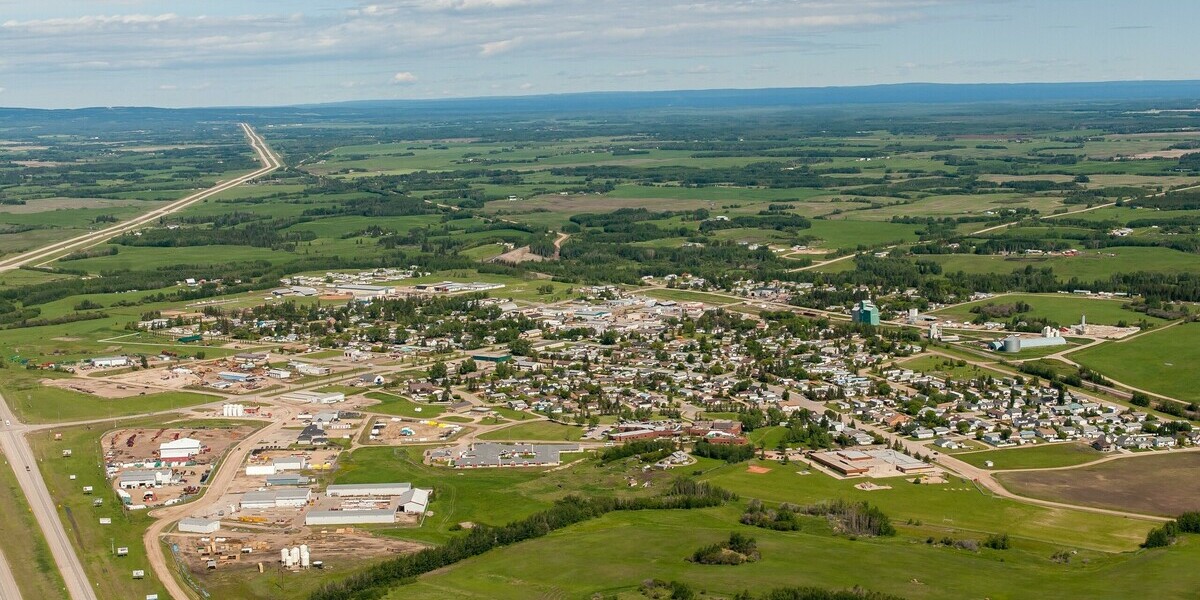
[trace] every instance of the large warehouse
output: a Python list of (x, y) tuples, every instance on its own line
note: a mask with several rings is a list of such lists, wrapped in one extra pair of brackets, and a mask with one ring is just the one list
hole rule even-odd
[(386, 497), (402, 495), (412, 489), (411, 483), (403, 483), (350, 484), (329, 485), (326, 491), (327, 496), (334, 497), (361, 496), (381, 496)]
[(309, 526), (320, 525), (346, 525), (376, 523), (381, 524), (395, 523), (395, 511), (388, 509), (372, 509), (370, 510), (313, 510), (308, 512), (305, 519), (305, 524)]

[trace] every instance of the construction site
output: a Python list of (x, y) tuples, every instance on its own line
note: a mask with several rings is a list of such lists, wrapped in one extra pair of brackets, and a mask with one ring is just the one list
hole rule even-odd
[(447, 441), (465, 429), (461, 425), (430, 420), (420, 420), (397, 417), (380, 417), (373, 420), (370, 427), (369, 441), (387, 445), (417, 444)]
[(419, 544), (380, 536), (352, 527), (344, 527), (316, 532), (285, 532), (263, 531), (251, 524), (234, 524), (227, 530), (223, 529), (211, 534), (176, 532), (166, 537), (169, 543), (177, 545), (180, 558), (195, 575), (203, 576), (214, 570), (256, 570), (260, 573), (270, 569), (286, 572), (298, 572), (312, 568), (322, 568), (345, 562), (359, 563), (363, 557), (376, 557), (414, 552), (423, 548)]

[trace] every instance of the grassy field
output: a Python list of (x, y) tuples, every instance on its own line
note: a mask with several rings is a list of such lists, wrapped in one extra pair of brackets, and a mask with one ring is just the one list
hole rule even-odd
[(407, 399), (393, 394), (382, 392), (369, 392), (363, 395), (372, 399), (379, 400), (380, 404), (367, 407), (367, 412), (402, 416), (414, 418), (436, 418), (446, 411), (445, 406), (437, 405), (419, 404)]
[[(81, 426), (53, 431), (63, 436), (61, 441), (54, 441), (51, 431), (42, 431), (30, 435), (30, 442), (51, 495), (59, 506), (59, 516), (100, 598), (143, 598), (146, 594), (157, 593), (161, 599), (167, 595), (150, 570), (141, 536), (152, 521), (144, 511), (126, 511), (111, 488), (102, 467), (104, 461), (98, 439), (107, 429), (102, 426)], [(159, 418), (121, 423), (121, 427), (162, 423), (167, 419)], [(132, 580), (129, 574), (134, 568), (147, 570), (146, 579)], [(113, 552), (113, 547), (129, 547), (129, 556), (117, 557)], [(73, 457), (62, 459), (60, 451), (65, 448), (73, 449)], [(97, 492), (93, 495), (84, 495), (81, 487), (91, 485)], [(112, 518), (112, 525), (99, 525), (100, 517)], [(97, 498), (105, 500), (102, 507), (92, 507), (92, 501)]]
[[(775, 532), (737, 524), (742, 504), (703, 510), (614, 513), (502, 551), (494, 551), (419, 579), (415, 584), (395, 588), (387, 598), (453, 599), (482, 598), (586, 598), (595, 593), (633, 599), (642, 579), (684, 580), (711, 595), (726, 597), (747, 588), (760, 592), (774, 586), (801, 585), (846, 588), (856, 585), (913, 598), (1022, 598), (1026, 591), (1051, 585), (1065, 597), (1124, 598), (1138, 588), (1131, 573), (1167, 573), (1200, 556), (1200, 549), (1192, 538), (1171, 550), (1131, 553), (1151, 524), (1079, 512), (1047, 509), (986, 497), (963, 483), (917, 486), (901, 484), (889, 490), (866, 492), (854, 489), (852, 481), (839, 481), (820, 474), (798, 475), (794, 466), (757, 462), (772, 471), (763, 474), (747, 473), (745, 464), (718, 467), (707, 477), (747, 498), (804, 503), (834, 497), (861, 498), (880, 505), (900, 527), (899, 537), (855, 540), (830, 535), (822, 520), (805, 521), (799, 532)], [(705, 567), (684, 560), (694, 549), (727, 536), (730, 531), (739, 531), (757, 538), (763, 557), (760, 562), (734, 567)], [(986, 531), (1009, 531), (1013, 538), (1012, 550), (973, 553), (923, 543), (927, 535), (981, 539)], [(1081, 550), (1068, 565), (1053, 563), (1048, 557), (1063, 546)], [(1097, 543), (1129, 554), (1114, 554), (1085, 549)], [(844, 567), (849, 563), (871, 564), (870, 573)], [(1174, 581), (1174, 593), (1184, 593), (1189, 587)]]
[(897, 363), (900, 367), (947, 379), (965, 380), (988, 376), (1003, 377), (1003, 373), (968, 363), (962, 364), (954, 359), (928, 355), (914, 358)]
[(1200, 346), (1196, 343), (1200, 336), (1200, 323), (1187, 323), (1150, 332), (1122, 342), (1108, 343), (1070, 354), (1070, 358), (1105, 375), (1123, 383), (1186, 401), (1200, 401), (1200, 373), (1194, 368), (1200, 359)]
[(546, 421), (538, 421), (536, 422), (524, 423), (485, 433), (479, 436), (479, 439), (490, 440), (545, 441), (577, 441), (582, 438), (583, 428)]
[(960, 321), (969, 321), (978, 316), (970, 310), (978, 306), (1011, 304), (1021, 302), (1029, 304), (1031, 308), (1029, 312), (1020, 314), (1031, 317), (1044, 318), (1063, 326), (1079, 323), (1081, 316), (1085, 314), (1088, 323), (1108, 325), (1115, 325), (1120, 322), (1135, 323), (1144, 319), (1151, 323), (1163, 323), (1163, 320), (1124, 308), (1128, 303), (1122, 300), (1082, 298), (1063, 294), (1007, 294), (984, 300), (959, 305), (932, 313)]
[(1030, 266), (1036, 269), (1051, 267), (1060, 279), (1065, 280), (1075, 277), (1084, 282), (1106, 279), (1115, 273), (1142, 271), (1168, 273), (1187, 272), (1200, 274), (1200, 256), (1166, 248), (1146, 247), (1117, 247), (1100, 250), (1084, 250), (1079, 256), (1071, 257), (1054, 256), (1048, 257), (1003, 256), (958, 254), (950, 255), (932, 255), (923, 258), (941, 263), (945, 272), (988, 273), (1006, 274)]
[(712, 305), (723, 306), (737, 302), (737, 300), (728, 297), (700, 292), (687, 290), (669, 289), (651, 289), (641, 293), (652, 298), (680, 302), (701, 302)]
[[(1094, 461), (1106, 455), (1086, 445), (1078, 443), (1056, 443), (1054, 444), (1041, 444), (1030, 447), (1011, 448), (956, 454), (956, 458), (977, 467), (1000, 470), (1019, 469), (1039, 469), (1072, 466)], [(985, 466), (986, 460), (995, 463), (990, 467)]]
[[(4, 557), (18, 584), (23, 598), (30, 600), (49, 600), (66, 596), (65, 586), (43, 534), (16, 479), (13, 468), (4, 456), (4, 462), (0, 466), (0, 531), (4, 531), (10, 541), (3, 546)], [(16, 540), (23, 541), (19, 545)]]
[(124, 398), (109, 399), (41, 384), (35, 380), (22, 379), (0, 381), (0, 387), (14, 413), (25, 423), (51, 423), (89, 420), (176, 409), (218, 401), (221, 397), (188, 392), (164, 392)]
[(1200, 481), (1193, 475), (1200, 466), (1200, 454), (1192, 452), (1158, 452), (1143, 454), (1074, 469), (1009, 473), (997, 474), (998, 479), (1009, 489), (1020, 494), (1043, 499), (1143, 513), (1169, 516), (1200, 509)]

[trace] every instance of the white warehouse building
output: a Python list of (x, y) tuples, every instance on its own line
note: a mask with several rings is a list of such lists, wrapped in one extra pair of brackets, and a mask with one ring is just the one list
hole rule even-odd
[(306, 515), (305, 524), (309, 526), (323, 525), (384, 524), (395, 523), (395, 512), (389, 509), (371, 509), (369, 510), (312, 510)]
[(159, 458), (164, 460), (179, 459), (187, 459), (202, 452), (202, 443), (198, 440), (186, 437), (171, 441), (162, 443), (161, 442), (159, 450)]
[(209, 534), (214, 533), (220, 529), (220, 521), (215, 519), (187, 518), (179, 520), (178, 527), (179, 532), (192, 533)]
[(404, 483), (349, 484), (329, 485), (326, 491), (327, 496), (334, 497), (359, 496), (379, 496), (386, 497), (403, 495), (413, 489), (411, 483)]

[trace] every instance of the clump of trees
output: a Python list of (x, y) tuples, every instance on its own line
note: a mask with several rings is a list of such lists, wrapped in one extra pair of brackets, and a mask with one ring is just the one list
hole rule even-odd
[(745, 461), (754, 457), (755, 450), (753, 445), (747, 444), (738, 445), (736, 444), (715, 444), (703, 439), (695, 443), (692, 453), (697, 456), (722, 460), (732, 464)]
[(1150, 531), (1142, 545), (1145, 548), (1165, 547), (1174, 544), (1179, 536), (1186, 533), (1200, 533), (1200, 511), (1185, 512), (1174, 520), (1168, 522), (1161, 526)]
[(675, 449), (675, 443), (668, 439), (658, 439), (654, 440), (636, 440), (617, 446), (606, 448), (599, 454), (599, 460), (601, 464), (605, 464), (628, 457), (637, 456), (643, 462), (656, 462), (670, 455)]
[(734, 565), (757, 561), (761, 558), (755, 538), (736, 532), (731, 532), (728, 540), (703, 547), (695, 551), (689, 560), (698, 564), (721, 565)]
[(784, 503), (774, 509), (766, 508), (760, 500), (755, 499), (750, 501), (747, 509), (740, 519), (741, 523), (757, 527), (779, 531), (795, 531), (801, 528), (798, 516), (801, 511), (800, 506)]
[(830, 520), (836, 530), (850, 535), (861, 536), (895, 536), (896, 531), (889, 518), (882, 510), (864, 501), (858, 502), (853, 502), (843, 499), (832, 500), (807, 506), (803, 509), (807, 514), (825, 516)]

